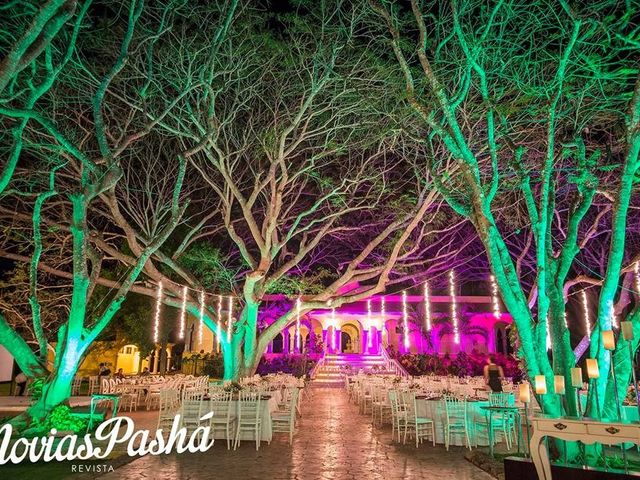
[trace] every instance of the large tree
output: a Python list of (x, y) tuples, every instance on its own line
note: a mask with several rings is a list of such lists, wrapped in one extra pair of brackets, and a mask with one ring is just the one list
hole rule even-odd
[[(41, 27), (36, 40), (25, 44), (26, 36), (14, 35), (15, 42), (3, 46), (7, 54), (0, 73), (2, 147), (10, 161), (3, 171), (0, 205), (3, 221), (2, 255), (10, 261), (28, 263), (28, 314), (13, 312), (6, 318), (0, 312), (0, 343), (7, 348), (27, 375), (44, 379), (42, 395), (17, 421), (43, 418), (57, 405), (68, 399), (74, 374), (90, 346), (112, 320), (149, 260), (180, 223), (188, 203), (183, 186), (189, 158), (198, 148), (186, 149), (164, 129), (161, 137), (156, 132), (163, 118), (179, 105), (183, 92), (166, 90), (169, 86), (154, 82), (152, 58), (171, 27), (181, 27), (184, 3), (169, 2), (144, 5), (142, 1), (134, 0), (123, 9), (119, 4), (83, 2), (76, 10), (66, 7), (60, 14), (46, 6), (33, 17), (32, 28), (45, 11), (50, 15), (49, 26)], [(168, 176), (164, 184), (149, 186), (148, 194), (154, 197), (154, 208), (161, 212), (162, 224), (140, 235), (135, 260), (123, 270), (97, 247), (103, 239), (101, 231), (110, 231), (104, 217), (97, 214), (112, 190), (128, 188), (132, 180), (124, 172), (148, 163), (158, 144), (163, 145), (163, 166)], [(40, 300), (45, 289), (39, 272), (65, 281), (54, 286), (67, 292), (57, 298), (67, 309), (55, 316), (57, 331), (45, 327)], [(208, 9), (219, 44), (224, 42), (225, 33), (235, 14), (236, 1), (222, 9)], [(13, 2), (3, 12), (2, 21), (10, 32), (24, 17), (22, 2)], [(47, 348), (55, 342), (54, 366), (46, 365)], [(98, 283), (113, 289), (108, 294), (94, 288)], [(11, 295), (19, 295), (19, 285), (11, 285)], [(117, 278), (108, 278), (106, 270), (117, 273)], [(29, 328), (24, 328), (24, 318), (29, 320)], [(63, 2), (68, 7), (76, 2)], [(163, 96), (153, 94), (162, 90)]]
[[(637, 171), (640, 143), (637, 57), (638, 37), (633, 28), (631, 4), (604, 1), (572, 6), (565, 2), (536, 1), (525, 4), (503, 0), (490, 5), (477, 1), (429, 2), (412, 0), (410, 6), (372, 0), (371, 5), (390, 34), (391, 48), (398, 63), (403, 92), (416, 117), (410, 129), (425, 139), (418, 144), (436, 184), (452, 208), (472, 222), (483, 243), (504, 302), (514, 318), (529, 376), (544, 374), (551, 385), (553, 373), (564, 375), (568, 385), (575, 360), (565, 319), (566, 283), (586, 272), (575, 261), (603, 220), (609, 220), (611, 233), (606, 268), (602, 273), (596, 323), (591, 340), (591, 355), (599, 359), (601, 371), (608, 372), (609, 358), (602, 345), (601, 331), (612, 329), (612, 305), (620, 291), (620, 271), (632, 269), (633, 256), (625, 253), (626, 221)], [(530, 245), (535, 265), (531, 291), (525, 291), (521, 267)], [(614, 404), (604, 392), (608, 377), (604, 374), (594, 386), (603, 391), (595, 414)], [(593, 203), (612, 202), (610, 216), (593, 214)], [(555, 396), (544, 396), (547, 411), (557, 413), (562, 409)], [(616, 351), (620, 376), (628, 378), (630, 364)], [(513, 249), (512, 236), (522, 235), (521, 250)], [(567, 396), (569, 413), (576, 414), (575, 397)], [(546, 340), (550, 332), (553, 363), (549, 360)], [(637, 325), (636, 309), (628, 317)], [(517, 218), (524, 219), (516, 228), (510, 229)], [(619, 341), (619, 349), (627, 348), (625, 342)]]
[[(406, 151), (387, 115), (404, 114), (383, 89), (387, 68), (377, 64), (354, 31), (364, 10), (354, 9), (350, 2), (322, 2), (295, 15), (265, 17), (263, 13), (247, 10), (228, 33), (230, 41), (211, 56), (211, 31), (185, 31), (163, 46), (169, 54), (157, 58), (154, 75), (174, 81), (176, 91), (186, 91), (183, 110), (167, 115), (161, 126), (181, 137), (186, 148), (200, 148), (189, 161), (198, 172), (198, 208), (190, 211), (189, 227), (181, 230), (181, 240), (165, 244), (145, 266), (145, 275), (156, 283), (163, 282), (166, 304), (180, 307), (184, 286), (188, 287), (186, 308), (194, 317), (199, 317), (199, 291), (207, 292), (203, 320), (221, 341), (226, 379), (252, 374), (271, 340), (300, 314), (313, 309), (327, 309), (383, 291), (387, 282), (420, 281), (428, 272), (423, 258), (426, 250), (435, 252), (434, 264), (441, 270), (448, 267), (443, 258), (471, 241), (459, 236), (461, 221), (451, 222), (430, 181), (424, 182), (424, 171)], [(107, 214), (126, 235), (130, 255), (106, 241), (99, 247), (127, 265), (135, 262), (141, 248), (139, 239), (147, 227), (158, 223), (157, 213), (136, 202), (121, 202), (132, 193), (115, 188), (106, 195)], [(279, 317), (264, 329), (259, 326), (258, 313), (266, 295), (297, 284), (302, 301), (296, 310), (293, 299)], [(231, 326), (216, 315), (218, 294), (234, 295), (236, 315)], [(159, 179), (162, 175), (150, 167), (142, 177)], [(358, 284), (360, 288), (344, 293), (348, 284)]]

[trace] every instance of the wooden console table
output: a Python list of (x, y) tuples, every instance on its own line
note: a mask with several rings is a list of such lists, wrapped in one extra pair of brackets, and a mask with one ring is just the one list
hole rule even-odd
[(579, 441), (586, 444), (601, 443), (607, 445), (626, 443), (640, 444), (640, 423), (626, 423), (598, 421), (586, 418), (555, 418), (548, 416), (540, 415), (531, 418), (533, 432), (530, 442), (530, 451), (538, 476), (540, 480), (552, 480), (550, 463), (547, 450), (543, 441), (545, 437), (552, 437), (567, 441)]

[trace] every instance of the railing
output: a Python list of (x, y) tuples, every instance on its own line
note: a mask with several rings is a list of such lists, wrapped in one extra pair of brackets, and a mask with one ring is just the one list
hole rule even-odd
[(390, 357), (385, 347), (381, 346), (381, 354), (385, 361), (387, 370), (393, 372), (396, 376), (403, 377), (409, 377), (411, 376), (402, 366), (397, 360)]
[(309, 372), (309, 377), (310, 379), (314, 379), (316, 375), (317, 371), (325, 362), (325, 355), (323, 352), (323, 356), (321, 358), (320, 357), (316, 363)]

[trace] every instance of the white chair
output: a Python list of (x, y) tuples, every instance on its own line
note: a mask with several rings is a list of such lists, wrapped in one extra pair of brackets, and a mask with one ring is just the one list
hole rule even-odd
[(202, 415), (202, 405), (203, 403), (201, 399), (187, 399), (182, 401), (180, 412), (181, 414), (181, 427), (187, 428), (187, 432), (191, 432), (200, 426), (200, 419)]
[(278, 432), (289, 433), (289, 445), (292, 444), (293, 435), (295, 427), (296, 406), (297, 406), (300, 389), (294, 388), (292, 391), (291, 397), (288, 408), (281, 410), (272, 413), (272, 432)]
[[(487, 430), (487, 434), (495, 443), (496, 439), (495, 434), (489, 436), (489, 429), (491, 429), (493, 434), (496, 430), (502, 431), (508, 451), (510, 450), (512, 442), (516, 437), (517, 433), (515, 419), (513, 414), (508, 412), (501, 412), (497, 416), (486, 414), (483, 422), (476, 422), (476, 427), (480, 427)], [(515, 406), (515, 396), (513, 393), (499, 392), (491, 392), (489, 395), (489, 402), (491, 406)]]
[(445, 396), (444, 400), (443, 400), (445, 408), (445, 423), (444, 427), (445, 431), (445, 446), (448, 451), (451, 440), (451, 433), (463, 433), (465, 436), (467, 448), (471, 449), (471, 445), (469, 433), (468, 410), (467, 402), (452, 396)]
[(173, 423), (174, 419), (180, 408), (179, 395), (177, 390), (173, 389), (161, 389), (159, 393), (159, 411), (157, 429), (161, 429), (166, 426), (171, 427)]
[(418, 401), (415, 395), (413, 395), (413, 417), (407, 421), (413, 421), (415, 426), (415, 432), (416, 448), (418, 448), (419, 443), (421, 443), (423, 438), (431, 439), (434, 447), (435, 447), (435, 425), (433, 419), (424, 417), (418, 415)]
[(220, 391), (211, 396), (209, 404), (209, 409), (214, 413), (210, 420), (210, 426), (213, 434), (217, 429), (224, 429), (225, 435), (227, 442), (227, 449), (230, 449), (231, 442), (233, 435), (236, 431), (236, 426), (237, 420), (235, 412), (235, 406), (232, 402), (232, 392)]
[(97, 376), (90, 376), (89, 379), (89, 384), (88, 395), (90, 396), (96, 393), (99, 393), (99, 377)]
[(388, 390), (389, 401), (391, 406), (392, 430), (392, 439), (395, 439), (395, 434), (397, 431), (397, 440), (399, 444), (401, 440), (401, 433), (406, 430), (407, 414), (406, 410), (402, 407), (399, 398), (398, 390)]
[(388, 396), (386, 392), (386, 388), (384, 384), (374, 384), (372, 387), (372, 424), (376, 426), (376, 420), (378, 417), (381, 425), (383, 425), (385, 418), (390, 418), (391, 414), (391, 406), (388, 400)]
[(241, 391), (239, 395), (238, 406), (238, 417), (235, 441), (234, 444), (234, 451), (240, 445), (240, 438), (243, 432), (251, 432), (255, 439), (257, 451), (260, 445), (262, 429), (261, 408), (261, 397), (257, 393)]
[(80, 388), (82, 383), (83, 378), (79, 376), (75, 376), (72, 385), (72, 396), (78, 396), (80, 392)]

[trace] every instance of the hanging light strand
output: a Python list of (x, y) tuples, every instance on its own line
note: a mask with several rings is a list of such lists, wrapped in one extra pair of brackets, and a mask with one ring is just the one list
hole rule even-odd
[(501, 314), (499, 301), (498, 296), (498, 289), (494, 274), (493, 273), (490, 277), (492, 296), (493, 314), (496, 319), (500, 318)]
[(184, 338), (185, 323), (186, 317), (186, 313), (187, 291), (187, 287), (183, 287), (182, 292), (182, 300), (180, 312), (180, 316), (179, 337), (180, 339)]
[(331, 313), (331, 329), (332, 327), (330, 342), (331, 340), (331, 350), (335, 350), (336, 343), (335, 345), (336, 337), (336, 323), (335, 308), (332, 308)]
[(204, 313), (205, 303), (205, 296), (204, 291), (200, 291), (200, 295), (199, 299), (200, 305), (199, 313), (199, 317), (198, 336), (199, 344), (202, 348), (203, 338)]
[(406, 291), (402, 291), (402, 301), (403, 323), (403, 329), (404, 345), (405, 349), (409, 349), (410, 344), (409, 339), (408, 315), (407, 306), (407, 296)]
[(230, 343), (231, 341), (232, 326), (233, 320), (233, 297), (229, 295), (228, 300), (228, 307), (227, 328), (227, 343)]
[(368, 348), (371, 349), (373, 345), (372, 337), (373, 335), (372, 314), (371, 309), (371, 301), (369, 298), (367, 301), (367, 317), (368, 333), (367, 338), (368, 336)]
[(299, 353), (300, 351), (300, 322), (301, 302), (300, 298), (299, 296), (296, 300), (296, 314), (295, 337), (295, 347), (297, 352)]
[(386, 320), (385, 298), (384, 295), (381, 299), (380, 310), (381, 319), (380, 322), (382, 333), (383, 338), (386, 337), (386, 330), (385, 326)]
[(431, 332), (431, 314), (430, 297), (430, 293), (428, 283), (429, 282), (425, 282), (424, 287), (424, 301), (426, 330)]
[(591, 335), (591, 331), (589, 313), (588, 301), (586, 293), (587, 292), (583, 289), (581, 292), (582, 302), (583, 307), (584, 317), (585, 330), (588, 337), (592, 336)]
[(158, 282), (157, 293), (156, 305), (154, 318), (153, 335), (153, 339), (154, 343), (158, 343), (159, 339), (159, 335), (160, 313), (162, 304), (163, 292), (163, 286), (162, 281)]
[(449, 270), (449, 285), (451, 301), (451, 316), (454, 336), (454, 340), (455, 344), (460, 344), (460, 338), (458, 324), (456, 299), (455, 295), (456, 291), (455, 284), (455, 275), (453, 270)]
[(222, 310), (222, 296), (218, 294), (217, 313), (217, 320), (216, 324), (217, 328), (216, 340), (217, 344), (217, 351), (220, 352), (221, 347), (220, 336), (221, 338), (222, 328), (221, 324)]
[(634, 275), (635, 283), (636, 295), (640, 295), (640, 262), (636, 261), (634, 265)]

